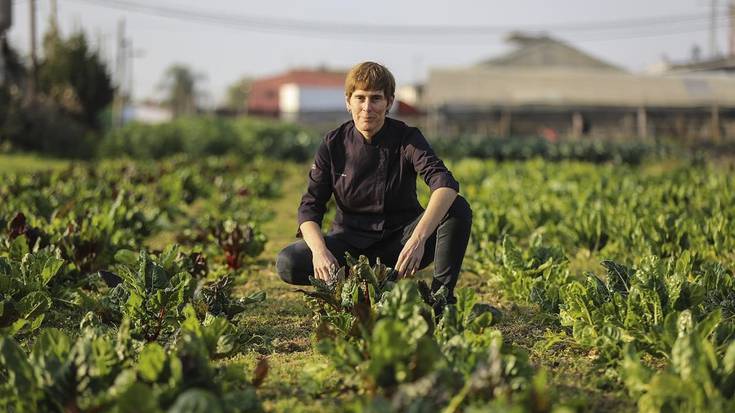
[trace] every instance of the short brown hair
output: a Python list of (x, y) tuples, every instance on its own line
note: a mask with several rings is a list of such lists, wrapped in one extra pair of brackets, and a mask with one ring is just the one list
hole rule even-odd
[(345, 82), (345, 95), (349, 98), (355, 90), (361, 89), (364, 90), (383, 90), (385, 98), (390, 98), (394, 97), (395, 91), (395, 79), (389, 70), (381, 64), (373, 62), (364, 62), (354, 66), (347, 75)]

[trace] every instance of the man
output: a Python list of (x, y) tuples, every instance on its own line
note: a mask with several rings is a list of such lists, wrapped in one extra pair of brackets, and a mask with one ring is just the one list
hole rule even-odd
[[(432, 290), (436, 291), (443, 286), (448, 290), (448, 302), (454, 302), (453, 291), (458, 278), (470, 234), (472, 214), (469, 204), (458, 194), (459, 184), (434, 152), (419, 130), (386, 116), (394, 100), (395, 80), (389, 70), (378, 63), (364, 62), (353, 67), (347, 76), (345, 84), (345, 105), (353, 118), (327, 134), (317, 151), (309, 173), (307, 190), (298, 209), (298, 236), (304, 238), (286, 247), (278, 254), (276, 265), (279, 276), (289, 284), (308, 285), (310, 275), (322, 280), (328, 280), (330, 271), (345, 264), (345, 253), (368, 256), (372, 262), (379, 257), (381, 262), (398, 270), (400, 277), (413, 275), (417, 271), (435, 262)], [(322, 235), (321, 225), (327, 202), (333, 194), (337, 205), (336, 217), (327, 236)], [(421, 176), (432, 192), (426, 211), (419, 204), (416, 193), (416, 174)]]

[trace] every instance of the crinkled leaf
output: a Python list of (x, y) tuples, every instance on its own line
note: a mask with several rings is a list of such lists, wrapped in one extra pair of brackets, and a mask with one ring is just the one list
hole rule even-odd
[(215, 395), (207, 390), (197, 389), (191, 389), (181, 393), (168, 411), (168, 413), (221, 413), (223, 412), (221, 403)]
[(150, 382), (155, 382), (165, 367), (167, 357), (163, 348), (157, 343), (148, 343), (143, 349), (140, 354), (137, 369), (142, 378)]

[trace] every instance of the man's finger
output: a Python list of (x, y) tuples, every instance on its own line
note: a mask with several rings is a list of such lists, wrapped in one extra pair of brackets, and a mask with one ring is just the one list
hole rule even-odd
[(400, 273), (400, 270), (400, 269), (405, 259), (405, 254), (404, 256), (403, 250), (399, 255), (396, 265), (396, 269), (398, 269)]
[(404, 259), (401, 263), (399, 267), (399, 273), (402, 277), (404, 275), (408, 267), (408, 260), (406, 259)]
[(401, 258), (400, 257), (397, 263), (396, 264), (396, 268), (394, 268), (398, 271), (399, 275), (402, 275), (402, 269), (403, 263)]

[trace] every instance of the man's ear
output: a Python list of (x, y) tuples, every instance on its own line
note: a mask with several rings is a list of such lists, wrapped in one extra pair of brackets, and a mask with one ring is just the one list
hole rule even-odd
[(389, 112), (391, 109), (395, 99), (395, 96), (392, 97), (388, 99), (388, 104), (386, 110), (386, 112)]

